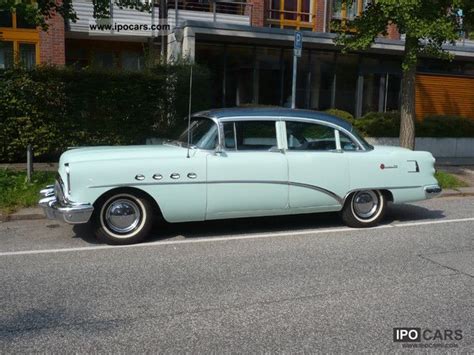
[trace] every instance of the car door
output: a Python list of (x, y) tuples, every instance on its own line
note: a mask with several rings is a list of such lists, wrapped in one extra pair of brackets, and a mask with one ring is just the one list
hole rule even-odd
[(277, 137), (277, 125), (283, 123), (276, 120), (248, 120), (222, 122), (223, 142), (223, 150), (207, 157), (207, 219), (215, 219), (229, 217), (242, 217), (280, 214), (288, 208), (288, 164), (285, 156), (279, 145)]
[(295, 121), (287, 120), (285, 124), (288, 149), (286, 155), (289, 166), (289, 207), (293, 210), (306, 211), (326, 211), (339, 210), (342, 206), (342, 200), (349, 187), (349, 178), (348, 163), (345, 156), (340, 148), (339, 132), (330, 126), (309, 121)]

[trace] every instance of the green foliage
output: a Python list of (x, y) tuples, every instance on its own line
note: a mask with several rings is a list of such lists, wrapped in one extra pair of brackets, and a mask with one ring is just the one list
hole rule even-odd
[[(387, 25), (391, 24), (397, 26), (399, 32), (406, 35), (405, 50), (403, 64), (403, 69), (406, 71), (415, 65), (419, 56), (424, 55), (446, 58), (451, 57), (441, 46), (447, 42), (453, 42), (459, 38), (460, 27), (457, 12), (461, 7), (468, 16), (465, 21), (471, 22), (473, 4), (472, 0), (386, 0), (370, 1), (360, 17), (342, 24), (333, 24), (338, 34), (336, 43), (342, 45), (345, 51), (350, 50), (361, 50), (369, 48), (378, 36), (387, 34)], [(348, 29), (353, 35), (348, 34)]]
[[(161, 65), (144, 72), (127, 72), (107, 71), (94, 69), (78, 71), (45, 67), (29, 71), (18, 69), (0, 73), (0, 161), (22, 161), (25, 157), (27, 145), (32, 143), (36, 157), (54, 159), (69, 146), (132, 144), (144, 143), (148, 137), (172, 137), (186, 125), (183, 118), (187, 115), (188, 107), (190, 65)], [(208, 73), (206, 69), (196, 66), (193, 70), (193, 111), (209, 108), (210, 99)]]
[[(455, 138), (466, 137), (470, 137), (474, 138), (474, 119), (454, 116), (427, 116), (424, 120), (416, 122), (416, 128), (417, 136), (422, 137), (451, 137)], [(365, 136), (372, 137), (398, 137), (400, 126), (400, 115), (397, 111), (383, 113), (375, 112), (371, 112), (359, 119), (355, 119), (353, 123), (354, 127)]]
[(346, 111), (334, 108), (332, 108), (325, 111), (324, 112), (338, 117), (346, 120), (351, 123), (355, 122), (354, 121), (354, 116), (350, 113)]
[(447, 116), (439, 115), (437, 116), (427, 116), (422, 122), (417, 125), (417, 132), (419, 136), (430, 137), (474, 137), (474, 119), (455, 116)]
[(441, 188), (446, 189), (453, 189), (461, 187), (466, 187), (469, 185), (468, 184), (453, 175), (443, 171), (437, 171), (435, 174), (435, 178), (436, 178)]
[(41, 188), (54, 182), (55, 172), (37, 172), (33, 173), (32, 179), (31, 183), (27, 183), (26, 172), (20, 172), (4, 169), (0, 169), (0, 212), (12, 212), (18, 208), (34, 206), (38, 203), (38, 193)]
[(381, 113), (377, 112), (370, 112), (361, 118), (354, 120), (353, 124), (356, 129), (365, 136), (376, 137), (396, 137), (399, 135), (400, 123), (400, 114), (394, 111), (392, 112)]
[(44, 31), (48, 29), (47, 21), (54, 13), (58, 13), (66, 20), (76, 21), (77, 17), (75, 12), (72, 7), (72, 0), (64, 0), (60, 1), (52, 0), (37, 0), (33, 1), (27, 0), (0, 0), (0, 11), (3, 10), (21, 13), (24, 18), (27, 22), (42, 27)]

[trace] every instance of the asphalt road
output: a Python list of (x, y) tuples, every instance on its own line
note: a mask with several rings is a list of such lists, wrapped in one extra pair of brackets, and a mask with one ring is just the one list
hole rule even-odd
[(453, 199), (443, 198), (410, 205), (391, 206), (385, 224), (378, 228), (358, 230), (343, 227), (335, 214), (312, 215), (169, 225), (154, 233), (149, 242), (137, 246), (111, 247), (96, 243), (87, 227), (73, 227), (44, 220), (0, 223), (0, 353), (35, 352), (242, 352), (385, 352), (413, 351), (393, 342), (393, 327), (416, 327), (433, 330), (462, 330), (463, 340), (422, 340), (422, 346), (452, 346), (455, 352), (473, 352), (474, 203), (474, 198)]

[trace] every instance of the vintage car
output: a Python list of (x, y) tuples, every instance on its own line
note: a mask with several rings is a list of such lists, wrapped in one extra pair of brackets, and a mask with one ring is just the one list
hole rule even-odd
[(417, 201), (436, 196), (441, 190), (434, 176), (434, 158), (429, 152), (413, 151), (399, 147), (373, 146), (367, 143), (348, 122), (334, 116), (314, 111), (277, 108), (241, 108), (204, 111), (193, 115), (188, 128), (178, 139), (157, 145), (115, 147), (111, 146), (78, 148), (66, 151), (60, 158), (58, 176), (55, 184), (41, 191), (43, 198), (39, 201), (48, 217), (74, 224), (91, 222), (97, 236), (108, 243), (123, 244), (139, 242), (148, 234), (154, 221), (163, 218), (168, 222), (182, 222), (234, 218), (339, 211), (345, 224), (352, 227), (368, 227), (376, 225), (383, 217), (388, 201), (399, 203)]

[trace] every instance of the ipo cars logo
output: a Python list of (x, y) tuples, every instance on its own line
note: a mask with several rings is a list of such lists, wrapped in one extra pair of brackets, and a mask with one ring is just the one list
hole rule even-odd
[(413, 327), (414, 328), (393, 328), (393, 342), (411, 342), (434, 341), (460, 341), (463, 337), (462, 330), (458, 329), (425, 329)]

